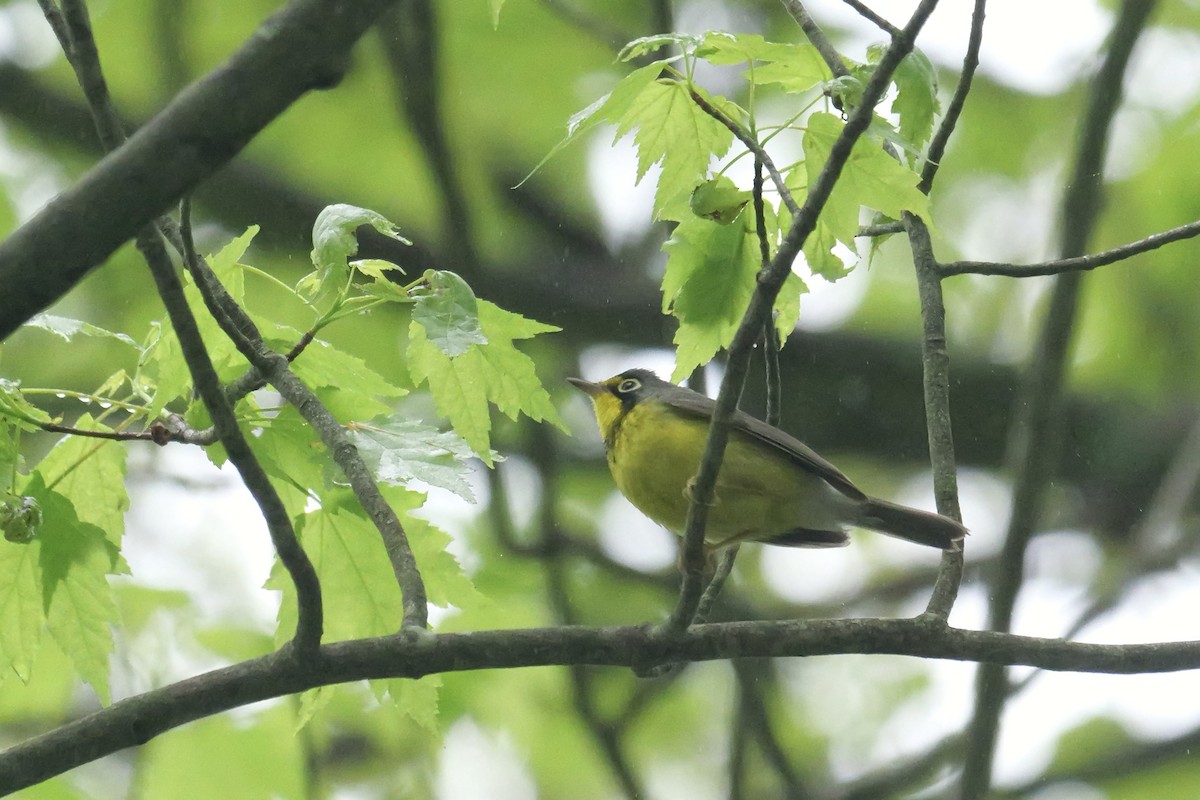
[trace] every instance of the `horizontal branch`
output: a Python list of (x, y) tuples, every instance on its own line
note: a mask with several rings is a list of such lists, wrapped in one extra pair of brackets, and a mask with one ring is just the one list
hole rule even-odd
[(925, 658), (1032, 666), (1047, 670), (1124, 674), (1167, 672), (1200, 669), (1200, 641), (1127, 645), (1093, 644), (951, 628), (918, 620), (868, 619), (700, 624), (677, 635), (664, 636), (651, 626), (542, 628), (464, 633), (431, 634), (409, 630), (397, 635), (325, 645), (311, 659), (299, 660), (275, 654), (205, 673), (119, 702), (0, 753), (0, 794), (14, 792), (128, 747), (139, 745), (182, 724), (256, 702), (322, 686), (368, 679), (409, 678), (454, 671), (581, 664), (637, 668), (640, 672), (658, 664), (754, 657), (801, 657), (841, 654), (889, 654)]
[(1148, 236), (1137, 241), (1094, 254), (1026, 265), (1019, 265), (997, 262), (959, 261), (940, 264), (938, 270), (942, 277), (964, 274), (995, 275), (1022, 278), (1085, 271), (1121, 261), (1141, 253), (1153, 250), (1170, 243), (1195, 237), (1200, 234), (1200, 220)]

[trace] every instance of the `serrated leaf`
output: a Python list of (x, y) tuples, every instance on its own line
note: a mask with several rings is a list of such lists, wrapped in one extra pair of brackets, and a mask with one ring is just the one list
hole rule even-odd
[(400, 711), (411, 719), (427, 732), (435, 735), (438, 731), (439, 697), (443, 682), (440, 675), (428, 675), (418, 679), (393, 679), (370, 681), (371, 687), (379, 702), (384, 702), (385, 697)]
[[(928, 219), (930, 199), (916, 188), (920, 177), (884, 152), (876, 142), (860, 139), (856, 143), (819, 218), (833, 238), (851, 247), (857, 232), (860, 209), (866, 206), (898, 219), (905, 210)], [(832, 147), (844, 128), (844, 123), (832, 114), (818, 113), (809, 117), (804, 138), (805, 162), (809, 185), (813, 184), (824, 167)]]
[(637, 182), (641, 181), (651, 166), (661, 164), (661, 170), (654, 204), (655, 214), (661, 214), (673, 201), (687, 196), (706, 174), (711, 161), (724, 155), (732, 145), (733, 135), (726, 127), (703, 111), (692, 99), (688, 85), (678, 81), (663, 80), (652, 83), (641, 92), (618, 121), (615, 139), (619, 139), (635, 129), (634, 138), (638, 153)]
[(491, 462), (489, 402), (513, 420), (522, 413), (536, 421), (547, 421), (562, 429), (563, 425), (555, 407), (537, 377), (533, 362), (513, 346), (512, 341), (559, 329), (503, 310), (486, 301), (478, 301), (481, 330), (489, 342), (485, 345), (476, 344), (460, 355), (449, 357), (428, 339), (422, 326), (412, 322), (409, 330), (408, 363), (411, 376), (415, 384), (428, 383), (437, 411), (449, 420), (454, 429), (490, 467)]
[(416, 304), (411, 319), (424, 328), (427, 339), (448, 356), (462, 355), (474, 344), (484, 345), (488, 343), (479, 323), (477, 300), (469, 285), (453, 272), (427, 269), (423, 280), (429, 291), (412, 294)]
[(295, 730), (298, 732), (310, 723), (317, 713), (326, 707), (333, 698), (338, 686), (325, 685), (303, 692), (300, 697), (300, 705), (296, 715)]
[[(260, 229), (258, 225), (251, 225), (239, 236), (230, 241), (215, 254), (208, 256), (207, 261), (210, 268), (230, 296), (239, 304), (244, 301), (244, 274), (240, 266), (241, 259)], [(192, 287), (195, 293), (189, 300), (195, 302), (202, 302), (198, 291)]]
[(47, 630), (72, 661), (81, 677), (92, 686), (103, 703), (108, 703), (109, 656), (113, 647), (110, 625), (116, 622), (118, 615), (106, 576), (115, 572), (119, 560), (117, 550), (97, 526), (80, 521), (70, 501), (62, 495), (45, 487), (39, 474), (34, 473), (25, 491), (42, 505), (45, 517), (45, 529), (34, 545), (38, 550), (38, 567), (41, 573), (41, 596)]
[(476, 499), (466, 478), (470, 471), (467, 461), (474, 456), (469, 446), (455, 433), (436, 429), (415, 420), (405, 419), (392, 419), (371, 423), (351, 423), (348, 427), (351, 440), (378, 481), (392, 485), (403, 486), (413, 479), (448, 490), (473, 503)]
[(821, 217), (806, 240), (803, 249), (806, 262), (812, 273), (820, 276), (831, 282), (835, 281), (845, 276), (850, 271), (845, 263), (832, 251), (838, 243), (837, 237)]
[(774, 308), (775, 312), (774, 322), (777, 336), (781, 347), (785, 344), (795, 328), (799, 318), (800, 310), (801, 296), (807, 292), (808, 288), (800, 276), (794, 273), (789, 273), (777, 297)]
[(661, 73), (665, 62), (660, 61), (636, 69), (621, 79), (611, 91), (572, 116), (568, 121), (566, 136), (553, 147), (518, 185), (526, 181), (552, 158), (572, 142), (602, 122), (616, 123), (626, 114), (630, 105), (648, 85), (654, 82)]
[[(304, 514), (295, 528), (320, 578), (325, 610), (325, 641), (332, 642), (393, 633), (400, 628), (403, 612), (401, 594), (379, 534), (370, 522), (352, 507), (353, 499), (345, 499), (348, 508), (341, 508), (336, 495), (330, 492), (323, 507)], [(276, 640), (286, 640), (294, 630), (296, 618), (294, 587), (284, 570), (276, 563), (267, 587), (283, 590), (283, 601), (279, 613), (280, 625)], [(348, 492), (337, 492), (342, 498), (348, 498)]]
[(678, 348), (673, 380), (684, 378), (696, 367), (706, 363), (721, 349), (729, 345), (746, 310), (760, 265), (758, 248), (747, 228), (744, 213), (734, 224), (724, 225), (696, 218), (679, 224), (664, 247), (669, 256), (662, 286), (664, 312), (671, 312), (680, 322), (674, 340)]
[[(127, 450), (120, 443), (77, 436), (63, 437), (38, 465), (37, 470), (46, 484), (71, 502), (80, 521), (93, 525), (102, 531), (113, 546), (119, 548), (123, 534), (125, 513), (129, 508), (129, 500), (125, 487), (126, 463)], [(84, 430), (109, 431), (113, 429), (94, 421), (90, 415), (85, 414), (77, 420), (74, 427)]]
[[(924, 53), (915, 48), (897, 66), (892, 79), (897, 89), (897, 95), (890, 108), (899, 118), (899, 137), (918, 151), (931, 137), (935, 117), (940, 110), (936, 68)], [(875, 45), (868, 49), (869, 57), (877, 61), (886, 50), (886, 46)]]
[(29, 681), (31, 668), (40, 645), (44, 619), (41, 585), (41, 572), (38, 567), (39, 547), (38, 543), (20, 544), (0, 541), (0, 669), (11, 669), (24, 682)]
[(426, 499), (423, 494), (398, 487), (385, 487), (383, 492), (402, 521), (416, 560), (420, 566), (425, 582), (429, 602), (444, 608), (452, 606), (462, 609), (476, 608), (483, 598), (448, 548), (451, 543), (451, 537), (432, 523), (413, 514)]
[(135, 340), (123, 333), (113, 332), (86, 322), (70, 318), (44, 313), (39, 313), (23, 324), (29, 327), (40, 329), (58, 336), (65, 341), (71, 341), (75, 336), (80, 335), (114, 339), (135, 348), (140, 347)]

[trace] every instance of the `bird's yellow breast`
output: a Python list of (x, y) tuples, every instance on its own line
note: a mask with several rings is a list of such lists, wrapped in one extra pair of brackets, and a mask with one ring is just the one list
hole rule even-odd
[[(708, 431), (707, 421), (671, 409), (666, 403), (652, 399), (637, 404), (624, 413), (617, 397), (595, 397), (598, 423), (606, 441), (609, 466), (619, 490), (645, 515), (677, 534), (684, 530), (689, 505), (688, 484), (697, 472)], [(788, 456), (736, 430), (732, 431), (716, 486), (714, 505), (710, 508), (705, 538), (711, 546), (738, 539), (765, 539), (799, 528), (839, 531), (839, 496), (824, 481), (799, 467)]]

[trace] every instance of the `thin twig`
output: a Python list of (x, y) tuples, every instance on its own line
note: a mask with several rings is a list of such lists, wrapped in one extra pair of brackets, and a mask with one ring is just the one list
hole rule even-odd
[[(816, 49), (835, 77), (844, 77), (849, 75), (849, 70), (845, 65), (840, 54), (825, 35), (823, 31), (809, 13), (800, 0), (783, 0), (783, 5), (799, 25), (807, 38)], [(901, 33), (898, 30), (893, 38)]]
[[(1058, 275), (1014, 423), (1009, 462), (1015, 474), (1010, 522), (996, 572), (989, 582), (989, 627), (996, 631), (1009, 631), (1018, 592), (1023, 582), (1025, 553), (1036, 526), (1059, 451), (1064, 382), (1083, 273), (1075, 272)], [(1105, 59), (1094, 82), (1087, 110), (1080, 124), (1079, 150), (1063, 201), (1062, 254), (1071, 258), (1084, 252), (1101, 207), (1103, 165), (1113, 118), (1121, 99), (1123, 78), (1134, 47), (1155, 4), (1144, 0), (1126, 0), (1115, 22)], [(1007, 670), (1001, 665), (984, 664), (977, 671), (975, 709), (967, 731), (967, 744), (959, 796), (964, 800), (976, 800), (988, 793), (1000, 717), (1008, 696)]]
[(1113, 264), (1177, 241), (1193, 238), (1200, 234), (1200, 220), (1147, 236), (1140, 240), (1089, 255), (1070, 257), (1026, 265), (992, 262), (970, 261), (959, 261), (939, 264), (938, 272), (945, 277), (962, 274), (994, 275), (1020, 278), (1060, 274), (1092, 270), (1102, 266)]
[(728, 349), (728, 359), (700, 467), (693, 483), (693, 500), (689, 509), (682, 555), (683, 579), (678, 602), (663, 631), (676, 633), (689, 625), (703, 591), (704, 556), (704, 531), (720, 465), (729, 436), (731, 419), (744, 383), (751, 351), (797, 256), (811, 232), (858, 139), (865, 131), (873, 118), (874, 108), (881, 100), (899, 63), (913, 48), (915, 37), (937, 4), (937, 0), (922, 0), (902, 32), (887, 49), (864, 90), (862, 103), (852, 112), (842, 132), (832, 145), (827, 162), (810, 186), (804, 203), (775, 255), (769, 268), (761, 272), (742, 321)]
[[(975, 0), (974, 8), (967, 47), (955, 92), (940, 124), (930, 143), (921, 175), (921, 180), (918, 186), (919, 190), (926, 194), (930, 192), (946, 148), (960, 117), (971, 88), (973, 77), (978, 67), (984, 25), (986, 0)], [(844, 0), (851, 3), (855, 0)]]
[(844, 3), (852, 8), (863, 17), (893, 37), (899, 34), (899, 29), (887, 20), (872, 10), (859, 0), (843, 0)]
[(699, 108), (726, 127), (755, 157), (766, 169), (782, 200), (794, 217), (800, 213), (800, 207), (796, 202), (788, 186), (770, 156), (757, 140), (742, 126), (715, 107), (693, 88), (689, 92), (691, 98)]

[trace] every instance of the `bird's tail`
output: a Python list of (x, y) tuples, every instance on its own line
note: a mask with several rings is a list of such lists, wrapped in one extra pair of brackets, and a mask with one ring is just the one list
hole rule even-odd
[(861, 507), (861, 512), (856, 524), (866, 528), (898, 537), (916, 543), (947, 550), (961, 550), (961, 541), (969, 532), (961, 523), (941, 515), (914, 509), (874, 498), (869, 498)]

